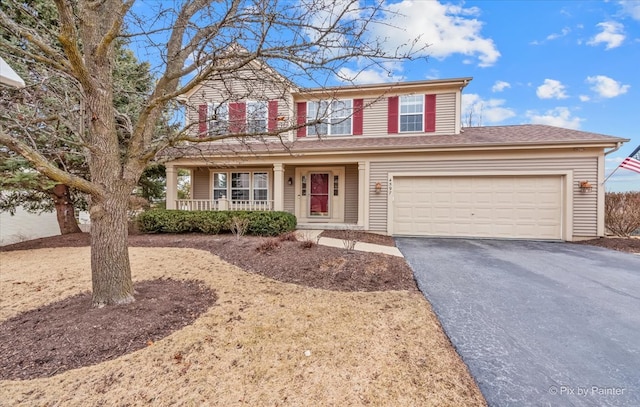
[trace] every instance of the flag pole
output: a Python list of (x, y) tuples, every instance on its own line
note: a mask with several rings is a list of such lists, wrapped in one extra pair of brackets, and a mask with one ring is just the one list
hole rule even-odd
[[(612, 173), (607, 176), (603, 182), (603, 184), (621, 167), (622, 167), (638, 172), (637, 158), (635, 158), (640, 152), (640, 144), (631, 154), (616, 167)], [(629, 167), (627, 161), (630, 160), (634, 163), (637, 164), (633, 167)]]
[(605, 179), (602, 184), (604, 185), (607, 181), (620, 167), (619, 164)]

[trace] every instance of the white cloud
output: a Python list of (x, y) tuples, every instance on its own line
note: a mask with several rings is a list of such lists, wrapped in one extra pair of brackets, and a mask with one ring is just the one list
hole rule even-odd
[(546, 39), (549, 40), (554, 40), (563, 37), (567, 35), (571, 32), (571, 29), (567, 27), (566, 27), (562, 29), (560, 33), (553, 33), (547, 36)]
[(492, 99), (484, 100), (477, 94), (462, 94), (462, 117), (464, 126), (475, 126), (487, 124), (494, 124), (502, 122), (516, 115), (513, 109), (504, 107), (505, 100), (501, 99)]
[(392, 74), (393, 70), (386, 71), (386, 70), (378, 68), (357, 70), (353, 70), (344, 66), (337, 72), (338, 79), (342, 81), (357, 84), (370, 84), (392, 82), (399, 82), (405, 80), (404, 76)]
[(439, 70), (431, 68), (425, 75), (425, 78), (429, 80), (440, 79), (441, 77)]
[(545, 79), (544, 84), (539, 86), (536, 91), (537, 96), (542, 99), (564, 99), (568, 97), (565, 92), (565, 86), (559, 81), (551, 79)]
[(587, 95), (579, 95), (579, 97), (580, 101), (585, 102), (586, 102), (590, 101), (590, 97)]
[(591, 89), (595, 92), (601, 97), (607, 98), (611, 98), (616, 97), (623, 94), (627, 92), (631, 85), (622, 85), (621, 83), (614, 80), (613, 79), (603, 75), (598, 75), (596, 76), (591, 76), (587, 77), (586, 82), (592, 85)]
[(599, 33), (586, 43), (589, 45), (596, 46), (601, 43), (605, 43), (606, 45), (605, 49), (607, 50), (615, 48), (621, 45), (625, 38), (625, 35), (623, 34), (624, 26), (620, 23), (613, 21), (598, 23), (597, 26), (601, 28), (602, 32)]
[(570, 110), (565, 107), (559, 107), (547, 111), (543, 114), (539, 114), (535, 111), (528, 111), (526, 114), (532, 124), (542, 124), (566, 128), (577, 129), (579, 128), (581, 123), (584, 119), (577, 117), (572, 117)]
[(417, 48), (429, 44), (422, 54), (439, 59), (443, 59), (455, 54), (460, 54), (468, 57), (467, 62), (475, 62), (482, 67), (493, 66), (501, 55), (493, 40), (482, 36), (481, 31), (483, 23), (476, 18), (480, 10), (474, 7), (470, 8), (433, 1), (405, 0), (398, 3), (386, 4), (387, 11), (384, 17), (384, 23), (369, 26), (369, 32), (372, 36), (381, 38), (386, 40), (385, 45), (390, 53), (395, 51), (398, 47), (405, 48), (407, 44), (412, 44), (419, 37), (416, 43)]
[(504, 81), (500, 81), (500, 80), (495, 82), (491, 90), (495, 93), (496, 92), (502, 92), (504, 89), (509, 88), (511, 87), (510, 83)]
[(622, 7), (624, 13), (629, 15), (634, 19), (640, 21), (640, 3), (636, 0), (623, 0), (618, 2)]

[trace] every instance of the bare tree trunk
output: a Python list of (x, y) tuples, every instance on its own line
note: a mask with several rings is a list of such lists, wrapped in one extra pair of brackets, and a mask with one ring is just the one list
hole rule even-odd
[(98, 307), (109, 305), (128, 303), (134, 301), (133, 288), (128, 251), (127, 209), (128, 197), (132, 188), (122, 185), (118, 190), (106, 195), (104, 200), (91, 204), (91, 257), (93, 306)]
[(57, 219), (61, 234), (63, 235), (82, 232), (77, 223), (75, 216), (75, 210), (71, 200), (69, 187), (64, 184), (58, 184), (50, 190), (54, 201), (56, 211)]
[(84, 46), (84, 65), (79, 65), (78, 75), (84, 89), (86, 105), (89, 121), (89, 143), (90, 147), (89, 164), (92, 181), (103, 189), (99, 194), (92, 194), (90, 213), (91, 219), (91, 259), (93, 303), (94, 307), (127, 303), (134, 301), (132, 279), (128, 251), (128, 224), (127, 213), (129, 197), (143, 169), (129, 169), (126, 165), (127, 158), (122, 156), (115, 123), (116, 112), (113, 103), (113, 83), (114, 45), (108, 34), (113, 27), (115, 15), (122, 7), (120, 0), (105, 0), (100, 2), (85, 2), (80, 7), (81, 19), (89, 23), (81, 25), (80, 36)]

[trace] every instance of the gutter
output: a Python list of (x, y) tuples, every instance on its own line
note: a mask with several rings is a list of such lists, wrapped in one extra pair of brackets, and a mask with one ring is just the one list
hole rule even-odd
[[(279, 156), (313, 156), (330, 154), (338, 156), (342, 156), (363, 153), (375, 154), (380, 153), (401, 153), (409, 151), (415, 153), (462, 151), (513, 150), (525, 149), (529, 150), (543, 148), (574, 148), (593, 147), (608, 148), (613, 143), (602, 140), (568, 140), (563, 142), (551, 144), (547, 142), (505, 143), (463, 144), (436, 144), (428, 146), (369, 146), (345, 149), (334, 147), (328, 149), (321, 146), (307, 149), (298, 149), (290, 145), (287, 151), (279, 150), (273, 150), (233, 151), (216, 150), (212, 151), (199, 151), (197, 156), (223, 157), (249, 155), (270, 157)], [(617, 148), (610, 152), (614, 151), (628, 139), (623, 141), (616, 141)], [(181, 158), (192, 158), (196, 156), (185, 155)], [(169, 154), (169, 159), (176, 159)]]
[[(608, 151), (603, 154), (606, 156), (614, 152), (615, 152), (620, 149), (623, 143), (624, 142), (620, 141), (618, 143), (617, 141), (616, 147), (611, 150)], [(629, 141), (628, 139), (627, 141)]]

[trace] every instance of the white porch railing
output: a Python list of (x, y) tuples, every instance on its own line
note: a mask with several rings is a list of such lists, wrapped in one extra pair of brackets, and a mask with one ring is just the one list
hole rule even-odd
[(250, 201), (231, 201), (224, 199), (214, 200), (192, 199), (187, 200), (181, 199), (176, 201), (176, 209), (192, 211), (207, 211), (230, 210), (270, 211), (273, 211), (274, 204), (272, 200)]
[(264, 201), (229, 201), (229, 210), (239, 210), (262, 211), (273, 211), (273, 201)]

